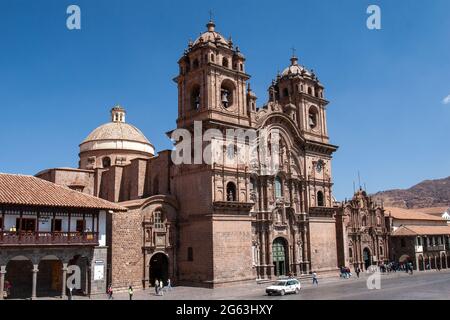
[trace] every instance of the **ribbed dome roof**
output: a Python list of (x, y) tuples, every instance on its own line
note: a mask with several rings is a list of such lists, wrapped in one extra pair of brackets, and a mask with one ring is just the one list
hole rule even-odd
[(285, 76), (293, 74), (302, 74), (302, 72), (304, 72), (309, 75), (311, 74), (308, 70), (299, 64), (298, 65), (298, 61), (297, 57), (292, 57), (291, 60), (291, 65), (282, 71), (282, 76)]
[(193, 46), (195, 46), (201, 43), (206, 43), (208, 42), (217, 43), (221, 44), (225, 46), (229, 46), (229, 42), (219, 33), (215, 31), (215, 25), (211, 20), (207, 25), (207, 31), (203, 33), (194, 41)]
[(148, 140), (140, 130), (134, 126), (127, 123), (115, 122), (111, 122), (100, 126), (91, 132), (88, 136), (82, 143), (93, 141), (102, 140), (126, 140), (140, 142), (150, 144)]
[(102, 125), (93, 130), (80, 145), (80, 152), (84, 152), (96, 150), (109, 150), (113, 149), (122, 150), (128, 150), (154, 154), (154, 147), (140, 130), (134, 126), (125, 122), (125, 111), (121, 106), (116, 106), (111, 111), (111, 122)]

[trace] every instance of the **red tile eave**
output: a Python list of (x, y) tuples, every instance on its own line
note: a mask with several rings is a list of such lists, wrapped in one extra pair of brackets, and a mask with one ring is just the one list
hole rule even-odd
[(127, 211), (127, 208), (120, 207), (118, 208), (103, 207), (81, 206), (74, 206), (54, 205), (44, 204), (22, 203), (18, 203), (0, 202), (0, 208), (6, 209), (25, 210), (33, 211), (34, 210), (48, 210), (53, 211), (64, 210), (72, 212), (79, 211), (114, 211), (123, 212)]

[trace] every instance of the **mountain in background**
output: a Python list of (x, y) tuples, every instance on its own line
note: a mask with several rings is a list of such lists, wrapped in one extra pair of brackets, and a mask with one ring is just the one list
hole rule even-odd
[(450, 177), (434, 180), (426, 180), (408, 189), (398, 189), (379, 192), (373, 195), (372, 194), (374, 200), (383, 202), (385, 207), (396, 207), (412, 209), (420, 208), (439, 207), (450, 207)]

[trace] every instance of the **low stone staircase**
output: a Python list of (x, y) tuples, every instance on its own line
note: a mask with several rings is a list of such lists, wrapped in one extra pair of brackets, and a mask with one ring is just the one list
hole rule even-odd
[[(277, 280), (281, 280), (290, 279), (287, 277), (279, 277), (277, 278), (275, 277), (271, 279), (258, 279), (256, 280), (257, 284), (265, 284), (273, 282)], [(304, 275), (293, 277), (296, 279), (300, 281), (301, 282), (306, 282), (311, 281), (312, 283), (312, 274), (302, 274)]]

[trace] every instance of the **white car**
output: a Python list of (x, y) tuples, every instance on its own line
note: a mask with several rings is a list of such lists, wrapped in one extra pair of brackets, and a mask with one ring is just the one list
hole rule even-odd
[(297, 294), (300, 292), (301, 288), (301, 282), (296, 279), (287, 279), (285, 280), (279, 280), (273, 285), (266, 288), (266, 293), (270, 296), (274, 294), (279, 294), (283, 296), (284, 295), (288, 293), (293, 293)]

